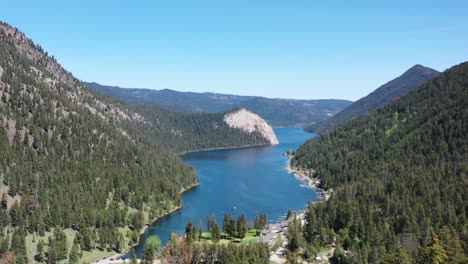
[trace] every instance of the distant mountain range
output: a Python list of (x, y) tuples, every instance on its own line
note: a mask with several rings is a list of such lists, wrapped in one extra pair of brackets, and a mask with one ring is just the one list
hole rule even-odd
[(274, 99), (254, 96), (243, 96), (213, 93), (207, 93), (181, 92), (167, 89), (159, 90), (132, 88), (123, 88), (116, 86), (108, 86), (95, 83), (84, 83), (89, 87), (94, 90), (99, 92), (133, 104), (157, 106), (164, 109), (181, 112), (206, 112), (210, 113), (221, 112), (225, 112), (237, 107), (241, 107), (246, 108), (258, 114), (273, 126), (304, 126), (318, 122), (329, 118), (337, 113), (352, 103), (352, 101), (331, 99), (319, 100)]
[(415, 65), (400, 76), (392, 80), (381, 86), (371, 93), (350, 105), (340, 112), (335, 115), (331, 118), (306, 127), (305, 131), (313, 132), (324, 133), (339, 125), (356, 117), (383, 106), (403, 96), (413, 89), (439, 75), (440, 72), (430, 68), (419, 65)]

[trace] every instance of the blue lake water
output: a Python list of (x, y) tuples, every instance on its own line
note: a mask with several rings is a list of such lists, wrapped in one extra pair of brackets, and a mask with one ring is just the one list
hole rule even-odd
[(308, 202), (317, 200), (317, 194), (313, 189), (301, 187), (301, 183), (284, 169), (289, 161), (282, 154), (291, 149), (296, 149), (307, 140), (315, 136), (315, 134), (305, 132), (300, 128), (276, 128), (275, 132), (280, 142), (278, 146), (253, 147), (237, 149), (198, 152), (187, 154), (182, 157), (186, 163), (194, 167), (199, 176), (200, 186), (183, 193), (183, 208), (158, 220), (149, 227), (143, 236), (142, 242), (135, 248), (138, 256), (142, 253), (145, 239), (153, 234), (159, 236), (164, 244), (168, 241), (170, 233), (183, 234), (186, 224), (190, 219), (197, 227), (201, 220), (205, 229), (206, 217), (215, 215), (220, 226), (225, 213), (237, 216), (244, 213), (248, 220), (253, 220), (256, 214), (266, 213), (270, 221), (279, 220), (289, 209), (296, 210), (305, 209)]

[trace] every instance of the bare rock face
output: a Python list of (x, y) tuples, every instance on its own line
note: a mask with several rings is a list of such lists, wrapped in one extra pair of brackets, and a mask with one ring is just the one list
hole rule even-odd
[(258, 133), (268, 140), (271, 145), (275, 145), (280, 144), (271, 126), (266, 123), (260, 116), (246, 109), (242, 108), (232, 112), (227, 113), (224, 117), (224, 121), (228, 126), (232, 128), (236, 128), (249, 133), (257, 132)]

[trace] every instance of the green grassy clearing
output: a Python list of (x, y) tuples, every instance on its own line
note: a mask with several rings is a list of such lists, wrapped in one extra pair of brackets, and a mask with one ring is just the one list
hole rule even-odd
[[(261, 237), (256, 235), (257, 230), (255, 229), (251, 229), (247, 231), (246, 235), (243, 239), (235, 238), (229, 238), (226, 233), (222, 232), (221, 235), (222, 239), (219, 242), (219, 244), (226, 244), (230, 243), (243, 244), (257, 243), (257, 242), (260, 238)], [(213, 243), (212, 237), (210, 232), (204, 232), (203, 231), (201, 240), (197, 243)]]

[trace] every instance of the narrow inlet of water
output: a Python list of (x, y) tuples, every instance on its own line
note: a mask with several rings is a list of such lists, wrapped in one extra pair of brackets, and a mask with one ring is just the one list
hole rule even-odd
[(295, 150), (307, 140), (317, 135), (305, 132), (300, 128), (276, 128), (275, 132), (281, 144), (275, 146), (257, 147), (223, 150), (218, 150), (190, 153), (182, 156), (186, 163), (194, 167), (199, 176), (200, 186), (183, 193), (183, 208), (154, 222), (146, 231), (141, 240), (140, 244), (135, 248), (138, 257), (142, 254), (147, 237), (154, 235), (159, 236), (164, 245), (168, 240), (171, 233), (183, 234), (186, 224), (190, 220), (198, 227), (199, 223), (203, 222), (203, 228), (206, 229), (206, 217), (215, 215), (220, 226), (226, 213), (237, 216), (244, 213), (249, 221), (254, 219), (256, 214), (266, 213), (270, 221), (279, 220), (289, 209), (296, 210), (305, 209), (309, 201), (317, 201), (317, 192), (309, 188), (301, 187), (301, 182), (288, 173), (285, 168), (288, 163), (288, 159), (281, 155), (289, 150)]

